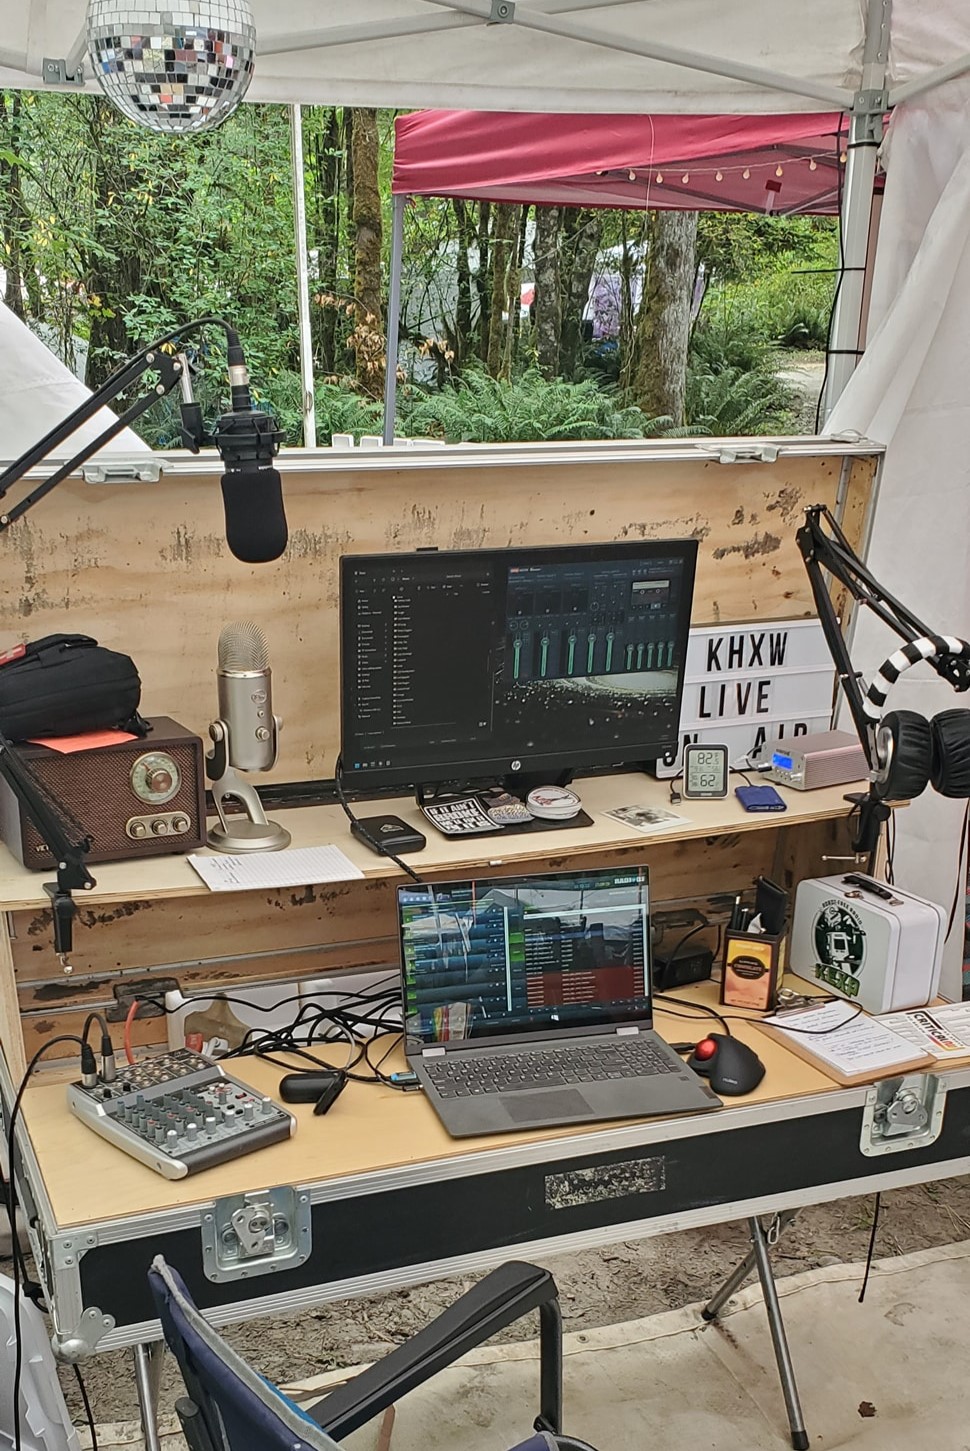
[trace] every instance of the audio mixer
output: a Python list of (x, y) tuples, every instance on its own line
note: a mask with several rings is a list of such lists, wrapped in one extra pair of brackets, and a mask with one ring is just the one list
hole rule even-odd
[(224, 1073), (219, 1065), (188, 1049), (178, 1049), (123, 1068), (115, 1083), (100, 1082), (89, 1088), (79, 1081), (68, 1085), (68, 1105), (80, 1119), (101, 1136), (168, 1179), (179, 1179), (284, 1139), (295, 1133), (296, 1119), (278, 1104)]

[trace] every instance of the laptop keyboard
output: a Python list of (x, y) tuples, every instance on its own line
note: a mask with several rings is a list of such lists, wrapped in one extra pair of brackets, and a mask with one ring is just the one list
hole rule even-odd
[(452, 1098), (648, 1076), (679, 1071), (679, 1063), (668, 1058), (654, 1043), (633, 1038), (618, 1038), (601, 1041), (595, 1045), (579, 1045), (535, 1052), (488, 1054), (480, 1052), (448, 1055), (438, 1059), (424, 1059), (421, 1064), (440, 1097)]

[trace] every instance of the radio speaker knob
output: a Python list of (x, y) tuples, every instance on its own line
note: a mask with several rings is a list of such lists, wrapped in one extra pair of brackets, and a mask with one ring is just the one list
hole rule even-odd
[(191, 824), (189, 820), (186, 816), (176, 816), (172, 822), (172, 830), (177, 833), (183, 833), (189, 830)]
[(136, 821), (131, 824), (129, 831), (129, 835), (134, 838), (143, 838), (147, 833), (147, 827), (143, 821)]
[(170, 829), (168, 821), (164, 819), (157, 819), (152, 822), (152, 833), (159, 836), (168, 834)]

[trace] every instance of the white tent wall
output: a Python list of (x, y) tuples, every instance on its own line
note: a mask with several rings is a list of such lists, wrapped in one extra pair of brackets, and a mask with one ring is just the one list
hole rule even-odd
[[(13, 461), (60, 423), (89, 396), (90, 392), (30, 329), (4, 304), (0, 301), (0, 460)], [(63, 459), (69, 457), (88, 441), (92, 441), (114, 421), (115, 415), (108, 409), (102, 409), (60, 446), (56, 454)], [(125, 429), (98, 452), (128, 455), (145, 452), (148, 446), (131, 430)]]
[[(970, 637), (970, 573), (966, 567), (970, 535), (970, 84), (959, 80), (897, 110), (893, 121), (871, 309), (868, 349), (830, 418), (826, 432), (853, 430), (888, 445), (867, 560), (876, 578), (936, 632)], [(960, 997), (966, 863), (958, 863), (966, 802), (946, 800), (930, 790), (897, 814), (896, 876), (901, 886), (941, 903), (948, 910), (957, 899), (955, 922), (947, 946), (943, 987), (947, 996)], [(926, 715), (966, 704), (927, 667), (917, 667), (899, 679), (887, 708), (916, 710)], [(852, 661), (867, 679), (899, 642), (869, 611), (862, 611), (853, 632)]]

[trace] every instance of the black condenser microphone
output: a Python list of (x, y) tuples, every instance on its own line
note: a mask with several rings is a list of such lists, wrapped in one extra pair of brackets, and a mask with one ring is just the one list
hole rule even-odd
[(227, 355), (233, 410), (219, 419), (214, 432), (214, 441), (225, 464), (222, 486), (228, 546), (233, 555), (242, 562), (253, 563), (269, 562), (280, 558), (287, 545), (288, 533), (283, 504), (280, 473), (270, 464), (278, 451), (282, 435), (268, 415), (252, 407), (248, 371), (238, 335), (229, 328)]

